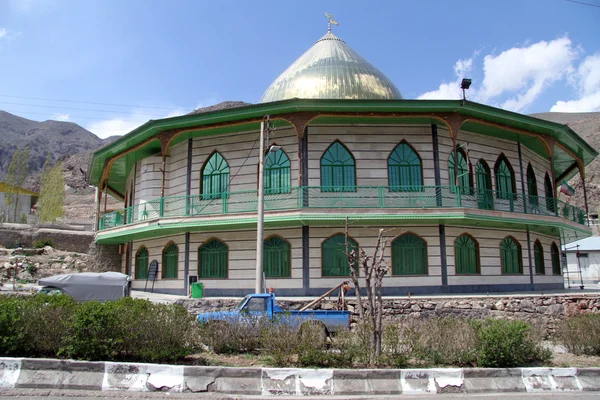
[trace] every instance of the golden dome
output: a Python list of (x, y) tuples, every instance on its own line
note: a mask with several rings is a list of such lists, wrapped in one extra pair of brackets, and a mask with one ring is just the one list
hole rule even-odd
[(390, 79), (352, 49), (342, 40), (329, 31), (279, 76), (267, 89), (259, 102), (264, 103), (293, 98), (340, 99), (402, 99), (401, 94)]

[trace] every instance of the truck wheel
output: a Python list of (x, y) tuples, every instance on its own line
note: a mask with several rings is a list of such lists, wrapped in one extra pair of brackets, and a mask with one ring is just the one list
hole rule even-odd
[(315, 344), (319, 346), (325, 347), (328, 342), (327, 340), (329, 336), (328, 331), (326, 327), (323, 323), (314, 321), (304, 322), (301, 327), (299, 332), (301, 341), (308, 340)]

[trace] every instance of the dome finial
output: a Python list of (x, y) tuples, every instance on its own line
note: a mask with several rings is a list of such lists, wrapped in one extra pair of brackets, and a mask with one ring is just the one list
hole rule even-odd
[(329, 22), (328, 23), (328, 33), (332, 32), (331, 31), (331, 26), (332, 24), (337, 26), (340, 24), (336, 21), (335, 20), (333, 15), (326, 12), (325, 15), (327, 19), (328, 17)]

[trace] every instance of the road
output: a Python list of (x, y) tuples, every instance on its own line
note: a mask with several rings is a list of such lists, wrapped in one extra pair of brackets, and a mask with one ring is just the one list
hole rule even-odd
[(51, 400), (98, 400), (103, 399), (110, 400), (117, 399), (140, 400), (144, 399), (211, 400), (263, 400), (267, 399), (288, 400), (305, 400), (309, 399), (330, 400), (366, 400), (370, 399), (379, 400), (389, 399), (428, 400), (432, 399), (451, 400), (466, 399), (473, 400), (516, 400), (520, 399), (531, 400), (590, 400), (600, 398), (600, 393), (596, 392), (531, 393), (476, 394), (450, 394), (375, 396), (266, 396), (232, 396), (213, 393), (168, 393), (154, 392), (150, 393), (117, 391), (109, 392), (71, 390), (25, 389), (14, 389), (6, 390), (0, 389), (0, 400), (30, 399)]

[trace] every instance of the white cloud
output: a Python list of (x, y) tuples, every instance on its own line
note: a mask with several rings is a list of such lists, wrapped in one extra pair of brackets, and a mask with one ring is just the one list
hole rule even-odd
[(0, 39), (6, 38), (6, 37), (8, 34), (8, 32), (6, 28), (0, 28)]
[(579, 99), (566, 101), (557, 101), (550, 111), (555, 112), (589, 112), (600, 111), (600, 53), (595, 54), (587, 57), (579, 66), (577, 70), (573, 75), (573, 81), (579, 92)]
[(17, 32), (10, 30), (6, 28), (0, 28), (0, 40), (5, 40), (9, 41), (12, 40), (21, 35), (21, 32)]
[[(91, 122), (84, 127), (101, 138), (106, 138), (115, 135), (123, 135), (128, 133), (148, 121), (148, 117), (143, 114), (152, 113), (145, 110), (136, 110), (127, 116)], [(185, 114), (189, 112), (181, 109), (176, 109), (159, 118), (167, 118)]]
[(473, 62), (473, 57), (468, 59), (458, 60), (454, 67), (456, 78), (456, 80), (449, 83), (441, 83), (437, 90), (427, 92), (419, 96), (418, 99), (431, 99), (435, 100), (440, 99), (458, 99), (462, 98), (462, 91), (460, 88), (460, 83), (463, 77), (472, 70)]
[(69, 121), (70, 119), (70, 115), (68, 114), (56, 114), (53, 119), (57, 121)]

